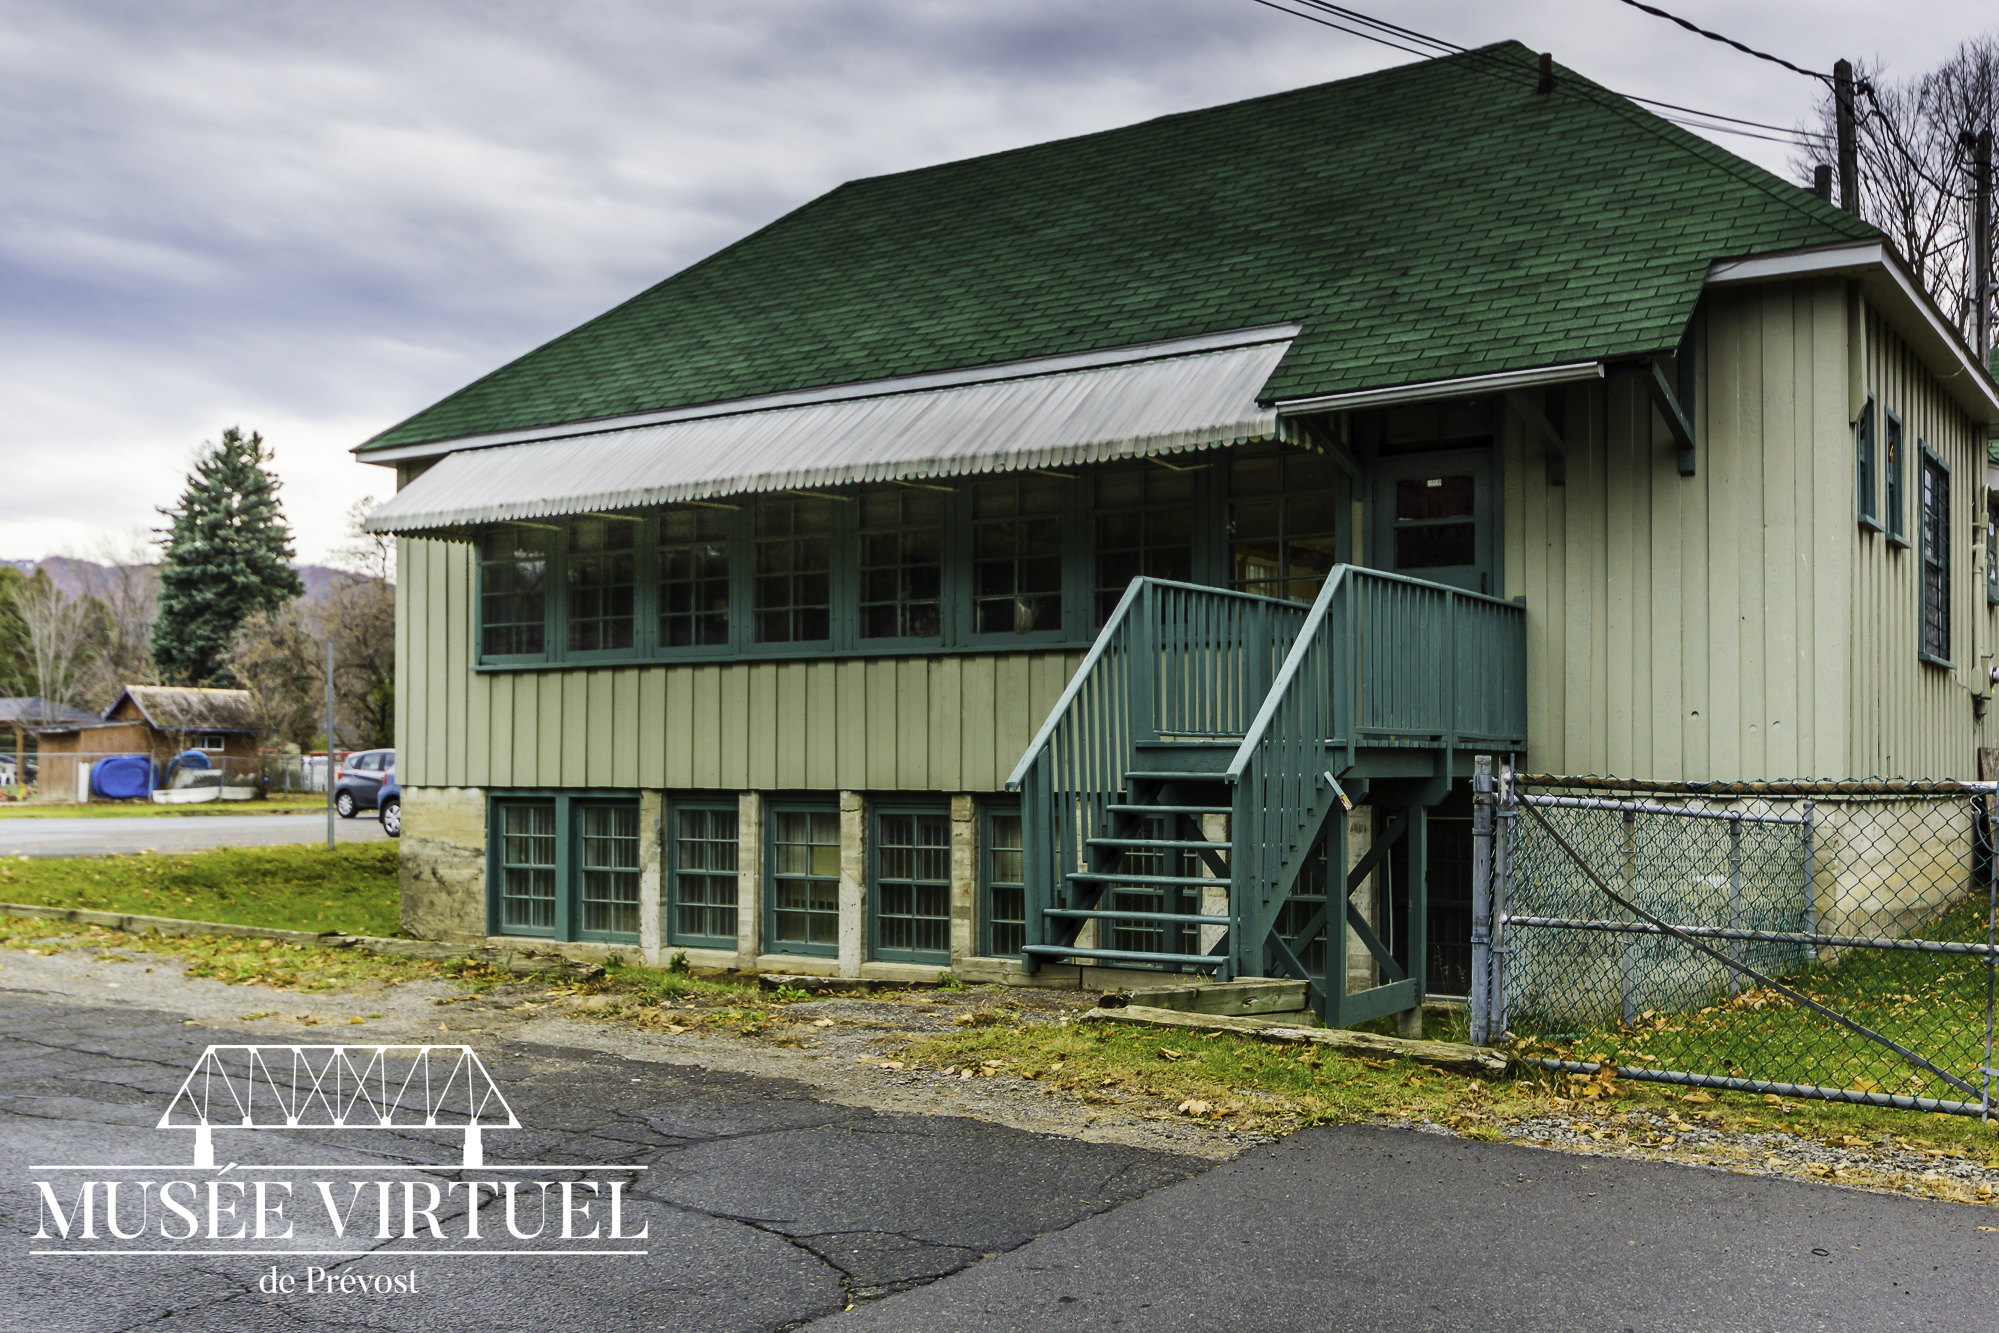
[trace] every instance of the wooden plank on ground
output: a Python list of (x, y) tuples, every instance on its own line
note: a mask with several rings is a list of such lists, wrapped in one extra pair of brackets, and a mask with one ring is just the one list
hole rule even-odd
[(1503, 1051), (1454, 1043), (1396, 1038), (1346, 1030), (1273, 1025), (1253, 1017), (1199, 1014), (1136, 1005), (1112, 1009), (1094, 1008), (1081, 1017), (1081, 1023), (1118, 1023), (1147, 1027), (1209, 1032), (1230, 1032), (1273, 1043), (1323, 1046), (1347, 1054), (1409, 1060), (1467, 1076), (1496, 1076), (1504, 1073), (1509, 1062)]

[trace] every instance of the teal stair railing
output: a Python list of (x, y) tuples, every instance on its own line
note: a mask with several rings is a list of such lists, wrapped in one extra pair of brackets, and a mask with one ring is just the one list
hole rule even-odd
[[(1186, 949), (1142, 949), (1076, 945), (1086, 923), (1100, 921), (1099, 934), (1115, 936), (1117, 923), (1162, 927), (1226, 926), (1227, 918), (1104, 904), (1118, 867), (1135, 852), (1156, 858), (1161, 851), (1199, 853), (1192, 847), (1159, 848), (1141, 834), (1147, 821), (1170, 818), (1175, 843), (1199, 843), (1198, 820), (1209, 808), (1161, 802), (1173, 783), (1133, 778), (1143, 747), (1236, 741), (1262, 704), (1279, 664), (1308, 613), (1303, 605), (1208, 587), (1141, 578), (1134, 580), (1012, 774), (1007, 786), (1022, 793), (1027, 967), (1059, 948), (1068, 956), (1226, 969), (1226, 960)], [(1212, 876), (1142, 874), (1127, 870), (1143, 887), (1189, 889), (1192, 878), (1217, 883)]]
[[(1424, 811), (1447, 793), (1457, 751), (1470, 746), (1518, 750), (1525, 745), (1525, 607), (1500, 599), (1385, 572), (1341, 565), (1325, 582), (1245, 737), (1224, 771), (1231, 798), (1232, 970), (1239, 975), (1287, 974), (1314, 982), (1316, 1007), (1335, 1026), (1410, 1008), (1423, 998), (1422, 914), (1412, 901), (1403, 960), (1398, 961), (1348, 899), (1397, 839), (1409, 837), (1411, 885), (1421, 885)], [(1347, 865), (1343, 821), (1327, 822), (1332, 810), (1352, 804), (1339, 778), (1363, 771), (1363, 751), (1421, 749), (1432, 756), (1427, 782), (1400, 781), (1403, 814), (1344, 877), (1327, 869)], [(1359, 1003), (1345, 1004), (1345, 924), (1352, 927), (1389, 981)], [(1281, 935), (1274, 928), (1304, 869), (1318, 856), (1328, 905)], [(1325, 971), (1314, 979), (1301, 957), (1321, 931), (1326, 934)]]
[[(1059, 959), (1208, 971), (1221, 977), (1293, 974), (1309, 981), (1322, 1014), (1349, 1022), (1410, 1007), (1422, 998), (1420, 904), (1412, 899), (1400, 963), (1347, 900), (1398, 840), (1410, 834), (1410, 883), (1421, 886), (1424, 811), (1448, 790), (1458, 752), (1467, 748), (1520, 749), (1525, 743), (1525, 610), (1517, 604), (1403, 576), (1339, 565), (1310, 606), (1144, 577), (1133, 582), (1007, 782), (1022, 798), (1026, 927), (1023, 967)], [(1346, 865), (1344, 822), (1328, 817), (1373, 781), (1376, 802), (1405, 807), (1312, 918), (1277, 926), (1308, 865)], [(1387, 981), (1360, 998), (1346, 996), (1344, 919), (1370, 951)], [(1322, 933), (1327, 944), (1324, 972), (1309, 974), (1301, 956)], [(1228, 835), (1214, 837), (1215, 816), (1227, 816)]]

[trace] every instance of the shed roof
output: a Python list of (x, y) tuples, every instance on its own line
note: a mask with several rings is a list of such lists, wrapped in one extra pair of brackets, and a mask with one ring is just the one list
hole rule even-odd
[(127, 685), (103, 716), (109, 720), (126, 699), (130, 699), (146, 722), (158, 731), (253, 732), (258, 730), (250, 693), (244, 690), (165, 686)]
[(1676, 346), (1712, 259), (1879, 237), (1873, 227), (1563, 68), (1552, 94), (1536, 95), (1535, 53), (1513, 43), (1100, 133), (844, 185), (411, 417), (359, 447), (363, 457), (414, 446), (808, 389), (1290, 323), (1304, 329), (1261, 390), (1266, 402), (1658, 351)]
[(0, 697), (0, 725), (37, 726), (58, 723), (81, 722), (93, 722), (97, 720), (95, 715), (71, 706), (35, 697)]

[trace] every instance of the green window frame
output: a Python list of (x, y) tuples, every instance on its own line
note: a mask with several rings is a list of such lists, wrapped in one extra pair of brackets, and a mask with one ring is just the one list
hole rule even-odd
[(656, 643), (661, 655), (726, 651), (738, 642), (732, 611), (741, 604), (732, 576), (740, 509), (707, 504), (672, 508), (660, 516), (655, 547), (656, 575), (655, 589)]
[(1081, 478), (1022, 472), (984, 479), (970, 485), (970, 641), (976, 645), (1027, 644), (1062, 641), (1067, 631), (1067, 612), (1079, 590), (1073, 589), (1065, 533), (1071, 505), (1071, 490)]
[(883, 961), (949, 966), (951, 957), (951, 817), (947, 804), (881, 804), (870, 808), (869, 895), (870, 957)]
[(1314, 600), (1329, 570), (1347, 559), (1350, 546), (1351, 500), (1344, 473), (1330, 456), (1293, 451), (1253, 450), (1238, 452), (1229, 462), (1228, 554), (1230, 587), (1238, 591), (1308, 603)]
[(838, 953), (840, 863), (841, 859), (840, 812), (832, 803), (773, 803), (766, 815), (765, 836), (764, 953), (835, 957)]
[(1856, 425), (1856, 461), (1857, 517), (1862, 525), (1873, 530), (1880, 530), (1877, 507), (1877, 472), (1876, 405), (1873, 395), (1869, 394)]
[(1019, 956), (1027, 938), (1023, 815), (1017, 803), (988, 802), (981, 805), (979, 901), (979, 953), (985, 957)]
[(1987, 606), (1999, 605), (1999, 505), (1988, 498), (1984, 533), (1986, 564), (1985, 577)]
[(479, 654), (482, 662), (540, 662), (548, 656), (548, 624), (552, 607), (551, 576), (559, 530), (551, 525), (510, 523), (482, 531), (476, 551), (479, 576)]
[(734, 950), (737, 946), (739, 934), (739, 805), (729, 802), (697, 800), (669, 801), (666, 816), (666, 861), (669, 875), (666, 928), (667, 939), (673, 945)]
[(859, 498), (858, 575), (856, 638), (861, 642), (901, 641), (910, 645), (941, 646), (946, 640), (945, 540), (949, 489), (936, 487), (893, 486), (868, 491)]
[(1093, 487), (1093, 625), (1105, 623), (1134, 578), (1146, 576), (1191, 583), (1196, 571), (1198, 495), (1195, 483), (1196, 470), (1150, 461), (1104, 468), (1089, 477)]
[(1893, 412), (1885, 412), (1884, 447), (1884, 526), (1890, 542), (1900, 547), (1907, 547), (1903, 486), (1904, 472), (1904, 431), (1902, 419)]
[(564, 653), (566, 660), (589, 661), (631, 657), (639, 644), (637, 608), (641, 554), (649, 524), (637, 517), (587, 516), (569, 521), (564, 534), (562, 594)]
[(851, 502), (845, 497), (789, 495), (759, 498), (754, 508), (752, 641), (762, 645), (831, 646), (834, 636), (835, 509)]
[(489, 800), (488, 879), (488, 931), (489, 935), (638, 944), (644, 836), (635, 792), (495, 792)]
[(1929, 665), (1952, 668), (1951, 592), (1951, 473), (1943, 460), (1919, 440), (1920, 478), (1920, 533), (1921, 622), (1920, 659)]

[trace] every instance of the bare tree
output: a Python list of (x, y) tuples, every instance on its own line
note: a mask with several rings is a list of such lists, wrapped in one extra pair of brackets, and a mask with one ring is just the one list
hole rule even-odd
[(157, 613), (158, 571), (156, 550), (136, 535), (121, 539), (105, 537), (92, 550), (87, 592), (100, 608), (96, 650), (81, 693), (98, 709), (108, 707), (125, 685), (157, 682), (150, 651), (151, 628)]
[(319, 728), (320, 701), (323, 691), (323, 649), (296, 600), (273, 611), (254, 611), (240, 627), (225, 660), (230, 672), (251, 697), (251, 705), (264, 747), (288, 744), (309, 748)]
[(348, 512), (349, 543), (335, 550), (335, 559), (350, 572), (323, 589), (314, 600), (313, 617), (318, 634), (334, 643), (336, 703), (343, 729), (363, 748), (390, 747), (394, 742), (395, 698), (395, 538), (366, 532), (364, 522), (377, 501), (368, 496), (354, 504)]
[(337, 566), (392, 586), (396, 576), (396, 540), (392, 535), (368, 532), (364, 527), (366, 518), (378, 502), (372, 495), (356, 500), (347, 513), (348, 541), (333, 551), (334, 562)]
[[(1972, 341), (1976, 307), (1971, 281), (1972, 190), (1964, 134), (1992, 128), (1999, 108), (1999, 36), (1987, 35), (1968, 41), (1938, 68), (1909, 80), (1890, 82), (1879, 62), (1856, 66), (1856, 82), (1866, 90), (1858, 120), (1860, 215), (1887, 234), (1941, 310), (1960, 327), (1968, 345)], [(1821, 98), (1812, 124), (1801, 129), (1811, 146), (1791, 164), (1809, 182), (1815, 165), (1836, 161), (1834, 100), (1829, 89)], [(1993, 241), (1999, 241), (1999, 223), (1995, 223)]]
[(39, 571), (15, 593), (16, 610), (25, 627), (36, 694), (51, 710), (78, 704), (81, 686), (90, 665), (88, 651), (95, 618), (86, 599), (66, 597), (45, 574)]

